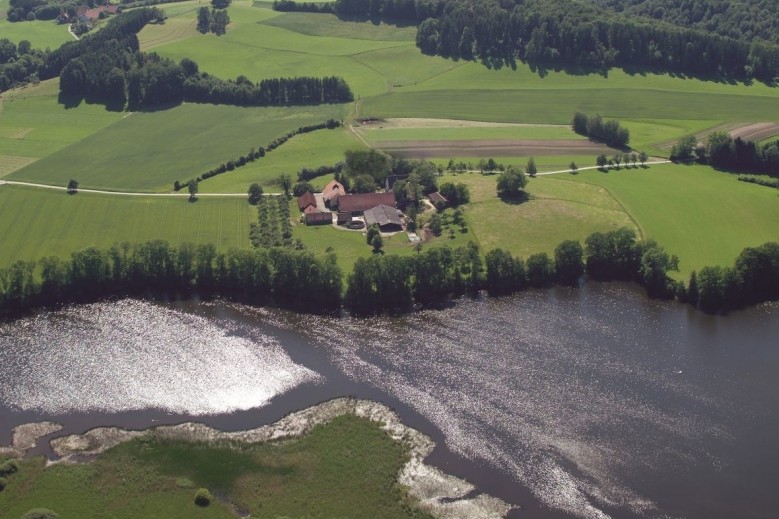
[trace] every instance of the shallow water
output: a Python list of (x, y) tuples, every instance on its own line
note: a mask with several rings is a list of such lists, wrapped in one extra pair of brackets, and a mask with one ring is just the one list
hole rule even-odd
[(380, 400), (397, 408), (404, 420), (443, 443), (430, 460), (445, 471), (469, 478), (482, 490), (526, 507), (523, 517), (628, 517), (751, 518), (774, 517), (779, 505), (779, 440), (775, 433), (779, 424), (779, 306), (765, 306), (723, 318), (706, 316), (682, 305), (650, 301), (630, 286), (589, 284), (584, 289), (529, 292), (514, 298), (463, 300), (450, 308), (374, 319), (322, 318), (220, 303), (164, 305), (131, 301), (75, 307), (0, 326), (0, 361), (10, 375), (0, 389), (0, 440), (4, 440), (11, 425), (34, 418), (57, 418), (75, 432), (101, 423), (143, 427), (152, 423), (181, 421), (192, 415), (224, 429), (250, 428), (304, 406), (345, 394)]

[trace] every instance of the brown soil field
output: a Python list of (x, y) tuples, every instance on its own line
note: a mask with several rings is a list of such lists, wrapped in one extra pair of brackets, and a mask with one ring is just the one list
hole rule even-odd
[(565, 155), (611, 154), (619, 151), (602, 144), (585, 140), (432, 140), (424, 141), (389, 141), (376, 144), (378, 148), (390, 154), (415, 159), (458, 157), (477, 157), (481, 158), (498, 157), (554, 156)]
[[(695, 134), (696, 139), (700, 143), (705, 143), (710, 134), (716, 132), (725, 132), (734, 138), (739, 137), (744, 140), (748, 140), (758, 142), (775, 135), (779, 135), (779, 123), (771, 122), (762, 122), (758, 123), (724, 123)], [(675, 139), (656, 144), (658, 148), (670, 150), (677, 141)]]
[(729, 133), (733, 139), (739, 137), (743, 139), (757, 142), (775, 135), (779, 134), (779, 124), (771, 122), (765, 122), (761, 123), (754, 123), (731, 130)]

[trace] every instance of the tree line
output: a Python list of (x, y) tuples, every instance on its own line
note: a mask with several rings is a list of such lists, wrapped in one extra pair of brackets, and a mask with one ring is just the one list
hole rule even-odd
[(673, 147), (670, 154), (670, 159), (676, 161), (685, 161), (694, 160), (723, 170), (756, 173), (763, 173), (774, 176), (779, 176), (779, 141), (773, 141), (760, 145), (752, 141), (744, 140), (739, 137), (734, 139), (729, 134), (722, 132), (712, 132), (707, 138), (705, 143), (698, 143), (696, 136), (686, 136), (679, 140)]
[(627, 148), (630, 137), (628, 129), (621, 126), (619, 122), (614, 120), (610, 120), (604, 122), (600, 114), (590, 115), (578, 112), (573, 115), (572, 128), (575, 133), (585, 136), (597, 141), (603, 142), (613, 147), (620, 148)]
[(747, 80), (756, 79), (771, 84), (779, 74), (779, 45), (770, 42), (732, 37), (603, 9), (585, 2), (572, 3), (567, 0), (382, 0), (337, 0), (331, 9), (340, 16), (374, 19), (403, 19), (418, 22), (417, 46), (425, 53), (465, 59), (478, 59), (496, 66), (506, 64), (511, 65), (518, 59), (542, 70), (548, 68), (564, 68), (572, 71), (607, 70), (614, 66), (628, 69), (672, 71), (695, 76)]
[[(329, 119), (322, 123), (300, 127), (276, 138), (265, 146), (250, 149), (248, 153), (239, 157), (236, 159), (232, 159), (204, 173), (195, 179), (199, 182), (215, 176), (241, 167), (249, 163), (256, 161), (283, 144), (296, 135), (307, 133), (323, 129), (334, 129), (342, 126), (342, 122), (334, 119)], [(173, 185), (174, 190), (178, 191), (187, 185), (187, 183), (182, 183), (177, 179)]]
[(624, 228), (588, 236), (584, 245), (569, 239), (558, 245), (552, 256), (545, 253), (533, 254), (525, 260), (497, 247), (483, 255), (475, 243), (456, 248), (442, 247), (418, 248), (416, 256), (377, 255), (358, 259), (343, 291), (342, 274), (332, 253), (323, 257), (292, 247), (273, 247), (217, 252), (213, 244), (173, 246), (160, 240), (135, 245), (123, 243), (104, 249), (93, 247), (75, 252), (67, 260), (52, 256), (36, 262), (18, 261), (0, 271), (0, 315), (8, 317), (36, 307), (71, 302), (87, 302), (114, 296), (186, 297), (192, 294), (230, 297), (253, 304), (272, 304), (308, 312), (337, 312), (342, 304), (356, 314), (408, 309), (416, 304), (433, 304), (462, 295), (475, 295), (482, 289), (492, 296), (512, 294), (532, 287), (546, 287), (556, 284), (575, 286), (585, 272), (590, 279), (632, 281), (645, 287), (649, 296), (687, 302), (704, 311), (716, 313), (779, 299), (779, 242), (744, 249), (732, 267), (706, 267), (692, 274), (687, 284), (673, 280), (668, 273), (678, 269), (678, 260), (652, 240), (638, 240), (632, 230)]
[(106, 249), (91, 247), (74, 253), (67, 259), (48, 257), (36, 262), (18, 261), (0, 271), (0, 315), (9, 317), (36, 307), (72, 302), (81, 303), (117, 296), (186, 297), (196, 293), (205, 296), (224, 296), (254, 304), (276, 304), (283, 307), (310, 312), (330, 312), (339, 309), (342, 291), (342, 275), (333, 255), (318, 257), (310, 252), (283, 248), (271, 248), (218, 252), (213, 245), (184, 243), (176, 247), (162, 240), (132, 245), (123, 242)]

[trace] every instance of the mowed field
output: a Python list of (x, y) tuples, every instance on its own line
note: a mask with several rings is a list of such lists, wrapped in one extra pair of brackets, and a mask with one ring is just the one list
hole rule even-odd
[[(343, 115), (344, 105), (326, 105), (315, 107), (283, 108), (245, 108), (222, 105), (196, 104), (185, 104), (166, 110), (125, 114), (115, 123), (47, 157), (9, 175), (8, 179), (65, 186), (71, 177), (79, 181), (81, 187), (115, 190), (146, 191), (170, 191), (175, 180), (187, 181), (221, 164), (245, 154), (252, 148), (264, 146), (279, 136), (298, 127), (323, 122), (330, 118), (340, 119)], [(240, 191), (246, 191), (248, 183)]]
[[(343, 160), (345, 151), (350, 150), (363, 149), (363, 146), (345, 127), (331, 130), (324, 130), (298, 135), (294, 137), (262, 158), (245, 166), (207, 180), (199, 184), (202, 193), (232, 193), (245, 192), (250, 184), (256, 182), (262, 186), (266, 192), (281, 192), (277, 180), (281, 174), (287, 174), (296, 182), (297, 172), (303, 168), (316, 168), (323, 165), (332, 166)], [(322, 177), (310, 181), (313, 185), (322, 187), (333, 177)]]
[(549, 177), (551, 181), (582, 183), (607, 189), (640, 227), (644, 237), (654, 239), (670, 252), (680, 257), (680, 276), (685, 279), (691, 271), (709, 265), (730, 265), (743, 248), (758, 245), (770, 241), (779, 242), (779, 190), (738, 181), (735, 175), (717, 172), (707, 167), (666, 164), (644, 169), (623, 168), (605, 173), (594, 171), (581, 172), (577, 175), (562, 175)]
[(0, 235), (2, 242), (0, 249), (0, 266), (5, 266), (16, 260), (33, 260), (52, 255), (67, 257), (71, 252), (91, 246), (105, 247), (124, 241), (135, 243), (158, 239), (168, 240), (172, 245), (184, 242), (201, 243), (212, 243), (220, 250), (249, 247), (249, 222), (256, 220), (256, 208), (249, 206), (245, 199), (229, 198), (217, 199), (202, 197), (195, 203), (189, 203), (186, 197), (127, 197), (82, 193), (70, 196), (63, 191), (53, 191), (0, 184)]
[(472, 202), (465, 207), (465, 215), (474, 238), (485, 252), (493, 248), (502, 248), (522, 257), (541, 252), (552, 253), (557, 245), (564, 240), (571, 239), (583, 241), (590, 233), (625, 227), (637, 228), (625, 210), (606, 189), (600, 186), (581, 183), (561, 182), (549, 177), (537, 177), (530, 180), (527, 189), (529, 200), (522, 203), (506, 202), (498, 198), (496, 190), (497, 175), (484, 176), (477, 173), (446, 175), (443, 180), (467, 184), (470, 190)]
[[(35, 86), (30, 86), (2, 93), (0, 97), (0, 178), (34, 161), (81, 140), (120, 120), (125, 114), (105, 111), (105, 107), (83, 103), (76, 109), (68, 109), (57, 103), (59, 83), (56, 79), (43, 82)], [(74, 167), (79, 168), (78, 160)]]
[(32, 21), (16, 22), (12, 23), (5, 19), (5, 12), (8, 6), (8, 2), (2, 2), (0, 8), (0, 38), (8, 39), (17, 44), (23, 40), (30, 41), (33, 48), (44, 50), (47, 48), (54, 49), (69, 41), (74, 41), (74, 37), (69, 34), (67, 25), (60, 25), (53, 21)]

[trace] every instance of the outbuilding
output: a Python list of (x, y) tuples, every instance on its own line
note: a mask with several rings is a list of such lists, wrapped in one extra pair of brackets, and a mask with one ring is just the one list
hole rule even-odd
[(402, 222), (398, 214), (398, 210), (393, 207), (385, 205), (379, 205), (377, 207), (364, 211), (364, 216), (367, 227), (376, 224), (377, 224), (382, 232), (394, 232), (401, 231), (403, 226)]

